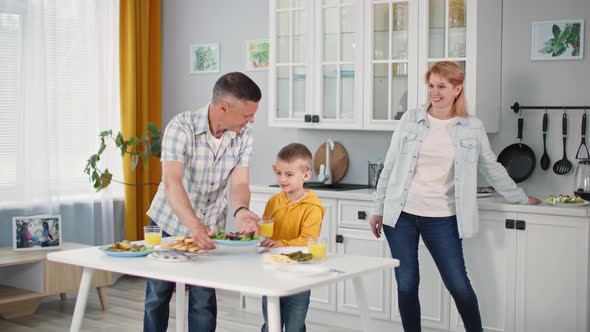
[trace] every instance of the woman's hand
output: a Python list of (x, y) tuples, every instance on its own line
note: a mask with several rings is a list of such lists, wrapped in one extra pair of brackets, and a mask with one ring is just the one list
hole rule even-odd
[(380, 238), (382, 230), (383, 216), (372, 215), (370, 222), (371, 228), (371, 229), (376, 238)]
[(528, 204), (533, 205), (534, 205), (542, 203), (540, 200), (535, 197), (529, 196), (528, 199)]

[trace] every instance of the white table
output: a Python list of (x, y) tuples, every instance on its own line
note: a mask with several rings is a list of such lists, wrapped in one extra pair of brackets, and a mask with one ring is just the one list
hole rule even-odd
[[(185, 262), (175, 263), (162, 262), (143, 257), (131, 258), (108, 257), (96, 247), (91, 247), (47, 254), (47, 260), (80, 266), (84, 268), (70, 331), (80, 331), (94, 269), (120, 273), (175, 282), (177, 290), (184, 290), (186, 284), (267, 296), (268, 306), (268, 324), (270, 332), (281, 332), (280, 319), (280, 306), (279, 297), (295, 294), (312, 288), (346, 279), (352, 278), (364, 331), (371, 331), (366, 294), (362, 281), (362, 276), (368, 273), (398, 266), (400, 261), (388, 258), (356, 256), (329, 256), (321, 264), (345, 273), (334, 272), (294, 278), (272, 268), (268, 264), (263, 262), (263, 255), (257, 253), (256, 248), (221, 247)], [(186, 314), (184, 291), (176, 291), (176, 331), (183, 331)]]

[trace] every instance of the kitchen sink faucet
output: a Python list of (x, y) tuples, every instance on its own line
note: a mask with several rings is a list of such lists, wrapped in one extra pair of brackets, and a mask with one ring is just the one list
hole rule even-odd
[(332, 139), (327, 139), (326, 144), (326, 151), (325, 164), (321, 164), (319, 169), (318, 180), (323, 183), (326, 184), (332, 184), (332, 179), (330, 163), (330, 150), (334, 150), (335, 147)]

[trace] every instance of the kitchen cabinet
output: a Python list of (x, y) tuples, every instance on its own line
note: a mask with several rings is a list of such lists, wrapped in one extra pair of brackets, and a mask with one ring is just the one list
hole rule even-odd
[(269, 115), (269, 126), (305, 128), (356, 129), (362, 128), (362, 47), (363, 43), (362, 24), (362, 1), (354, 0), (270, 0), (270, 92), (269, 97), (271, 108)]
[[(588, 243), (589, 237), (588, 218), (543, 214), (490, 211), (483, 210), (480, 215), (480, 232), (476, 237), (464, 241), (464, 250), (470, 277), (478, 295), (484, 330), (516, 332), (537, 331), (588, 331)], [(454, 305), (452, 309), (453, 322), (452, 331), (464, 331)]]
[(498, 132), (500, 123), (501, 45), (501, 16), (502, 0), (479, 1), (473, 0), (373, 0), (369, 1), (351, 0), (270, 0), (270, 99), (269, 125), (276, 127), (343, 129), (396, 130), (400, 118), (406, 110), (423, 105), (428, 98), (423, 78), (425, 73), (433, 63), (444, 60), (457, 61), (466, 71), (465, 90), (470, 112), (481, 118), (488, 132)]

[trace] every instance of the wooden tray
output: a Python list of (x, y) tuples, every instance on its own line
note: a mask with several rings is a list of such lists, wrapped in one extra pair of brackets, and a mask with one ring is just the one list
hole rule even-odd
[[(334, 150), (330, 150), (330, 166), (332, 178), (332, 183), (337, 183), (342, 180), (346, 173), (349, 165), (349, 160), (347, 152), (345, 148), (339, 143), (335, 142)], [(316, 174), (319, 174), (319, 169), (321, 164), (325, 164), (326, 150), (326, 143), (322, 143), (318, 148), (315, 153), (314, 158), (314, 170)]]

